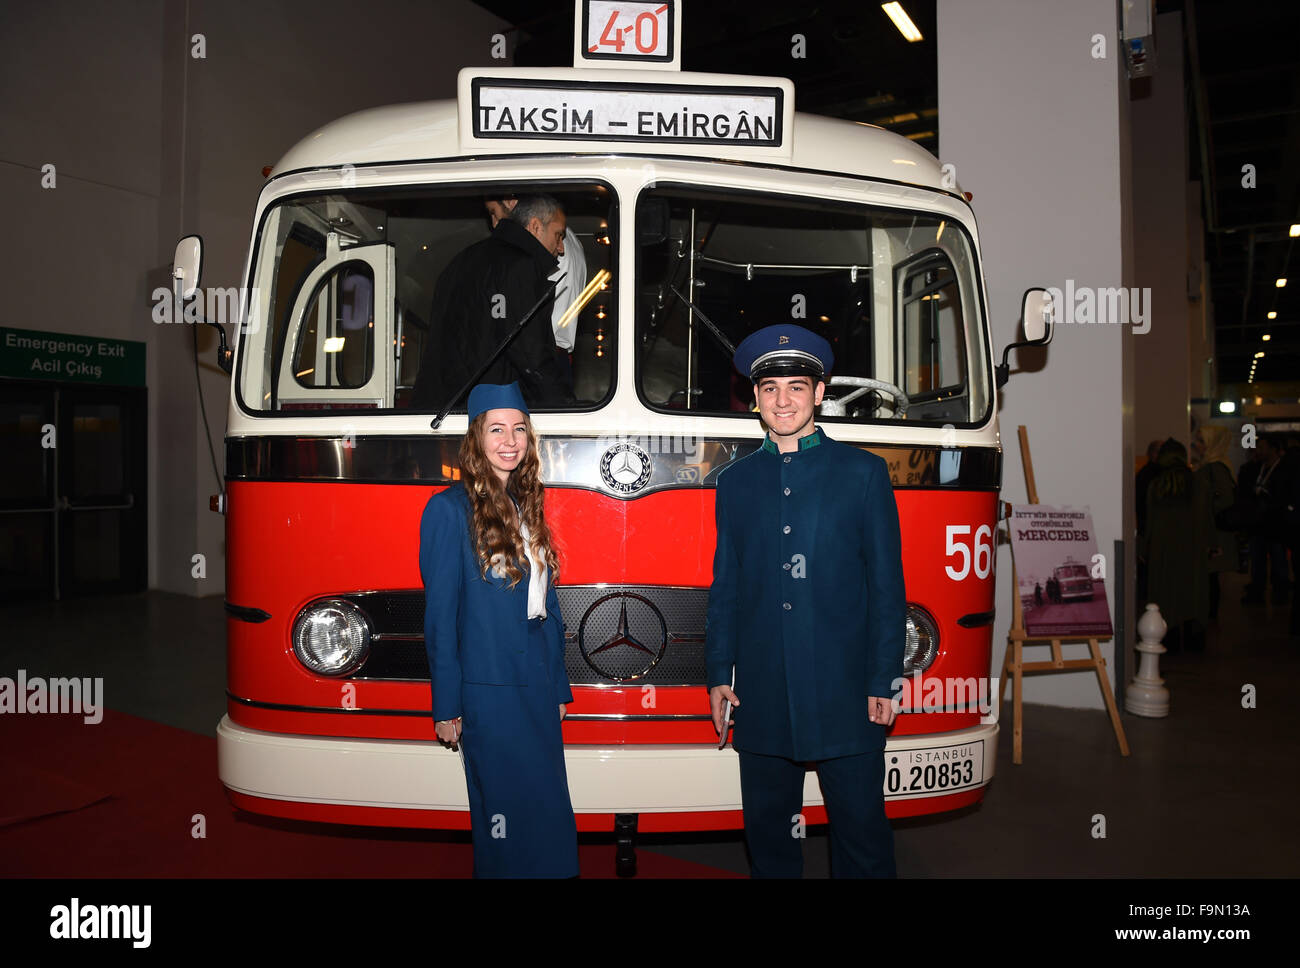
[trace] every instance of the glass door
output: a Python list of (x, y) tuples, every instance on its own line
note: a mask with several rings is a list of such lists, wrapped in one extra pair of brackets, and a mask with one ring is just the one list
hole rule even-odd
[(56, 527), (57, 505), (55, 482), (55, 430), (56, 390), (49, 384), (0, 381), (0, 450), (5, 467), (0, 476), (0, 601), (17, 601), (54, 595), (57, 557)]
[(138, 389), (65, 386), (58, 389), (58, 592), (60, 597), (99, 593), (141, 591), (147, 585), (146, 439), (146, 390)]

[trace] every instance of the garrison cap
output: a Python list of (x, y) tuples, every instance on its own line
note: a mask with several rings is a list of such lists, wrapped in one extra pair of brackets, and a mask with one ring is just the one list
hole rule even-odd
[(754, 382), (766, 377), (804, 375), (821, 380), (831, 370), (834, 360), (832, 348), (826, 340), (805, 328), (791, 324), (778, 324), (763, 328), (749, 335), (737, 346), (733, 360), (736, 369)]
[(530, 413), (517, 382), (503, 385), (489, 384), (478, 384), (471, 391), (468, 398), (468, 419), (471, 421), (480, 414), (486, 411), (496, 409), (517, 409), (526, 415)]

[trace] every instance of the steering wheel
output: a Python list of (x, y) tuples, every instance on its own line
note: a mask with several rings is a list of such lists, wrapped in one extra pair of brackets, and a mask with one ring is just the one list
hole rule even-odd
[(909, 404), (908, 396), (899, 387), (887, 382), (871, 378), (851, 376), (833, 376), (827, 383), (827, 388), (842, 387), (852, 387), (857, 388), (834, 399), (822, 398), (821, 415), (837, 417), (847, 416), (847, 405), (869, 390), (882, 391), (891, 395), (894, 400), (895, 417), (905, 417)]

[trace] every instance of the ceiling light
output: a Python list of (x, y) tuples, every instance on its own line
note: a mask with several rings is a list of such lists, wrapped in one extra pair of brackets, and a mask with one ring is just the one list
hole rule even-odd
[(1236, 403), (1232, 401), (1221, 401), (1218, 408), (1220, 413), (1230, 414), (1236, 412)]
[(1276, 319), (1277, 315), (1277, 311), (1271, 311), (1267, 313), (1267, 319), (1271, 320)]
[(1284, 277), (1277, 279), (1275, 284), (1277, 288), (1281, 288), (1285, 287), (1287, 283), (1287, 279)]
[(1261, 337), (1263, 341), (1268, 341), (1272, 338), (1270, 334), (1265, 334)]
[(886, 13), (908, 42), (916, 42), (923, 39), (922, 34), (905, 11), (899, 2), (882, 3), (881, 9)]
[(1300, 237), (1300, 224), (1292, 224), (1289, 229), (1289, 237)]
[(1266, 354), (1262, 351), (1257, 351), (1254, 355), (1256, 359), (1263, 358)]

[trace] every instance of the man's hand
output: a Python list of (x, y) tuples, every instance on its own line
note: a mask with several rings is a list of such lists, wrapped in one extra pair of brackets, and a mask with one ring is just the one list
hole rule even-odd
[(566, 704), (562, 703), (558, 705), (559, 717), (561, 721), (565, 718), (566, 714)]
[(436, 726), (436, 733), (440, 741), (454, 750), (458, 748), (457, 744), (462, 732), (462, 723), (461, 718), (447, 721), (437, 721)]
[(725, 685), (714, 686), (710, 691), (710, 701), (711, 713), (715, 730), (721, 738), (722, 734), (722, 720), (725, 702), (730, 702), (733, 707), (739, 706), (740, 702), (731, 688)]
[(894, 722), (896, 715), (896, 710), (890, 698), (869, 697), (868, 702), (869, 717), (872, 722), (888, 728)]

